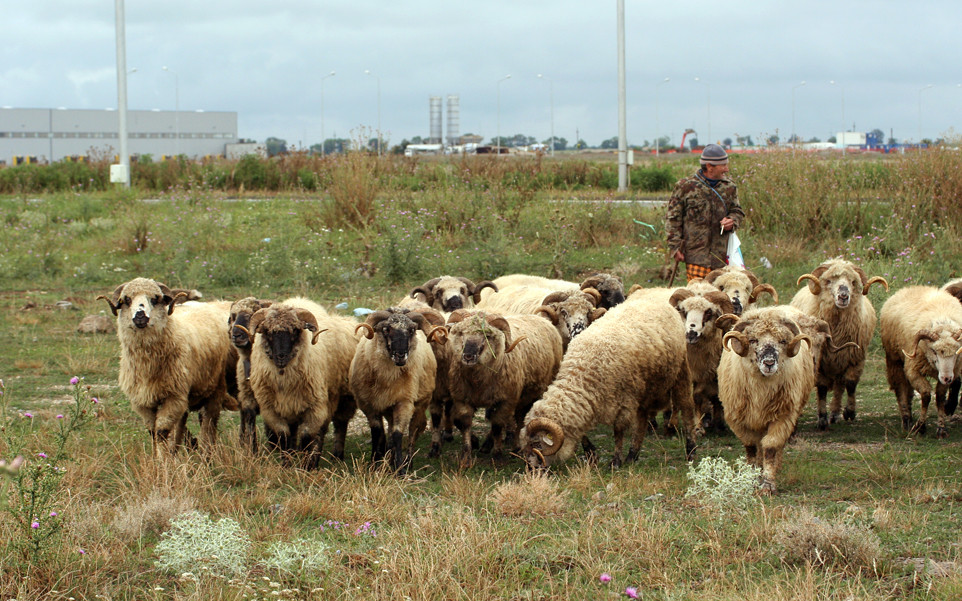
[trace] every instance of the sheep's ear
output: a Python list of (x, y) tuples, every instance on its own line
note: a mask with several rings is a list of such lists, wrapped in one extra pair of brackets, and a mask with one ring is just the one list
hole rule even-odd
[(448, 333), (448, 329), (444, 326), (429, 326), (431, 330), (427, 332), (427, 341), (443, 345), (447, 343)]
[(187, 297), (187, 293), (182, 290), (176, 293), (172, 292), (166, 285), (158, 282), (158, 284), (163, 295), (163, 300), (164, 304), (168, 305), (168, 315), (172, 314), (177, 300), (181, 296)]
[(560, 313), (553, 306), (547, 305), (542, 305), (535, 310), (535, 314), (542, 316), (549, 320), (553, 325), (558, 325), (560, 318)]
[(795, 357), (800, 350), (802, 341), (807, 342), (810, 350), (812, 346), (812, 341), (811, 337), (805, 334), (797, 334), (789, 343), (786, 350), (788, 357)]

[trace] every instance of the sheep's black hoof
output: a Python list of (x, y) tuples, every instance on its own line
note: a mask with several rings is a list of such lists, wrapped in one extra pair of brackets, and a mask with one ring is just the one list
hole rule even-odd
[(623, 463), (620, 457), (615, 457), (610, 461), (610, 466), (612, 469), (616, 469), (621, 467)]
[(947, 437), (947, 431), (945, 427), (939, 427), (937, 428), (936, 433), (936, 438), (941, 439), (943, 439)]
[(837, 411), (833, 411), (831, 414), (830, 423), (833, 424), (840, 422), (842, 418), (842, 414), (841, 413)]
[(432, 443), (428, 455), (429, 458), (435, 458), (440, 456), (441, 452), (441, 445), (438, 443)]
[(706, 414), (702, 416), (701, 422), (701, 426), (704, 431), (707, 432), (711, 430), (713, 425), (713, 421), (711, 416)]
[(856, 412), (854, 409), (850, 409), (846, 408), (843, 412), (843, 417), (845, 421), (855, 421), (856, 417)]
[(911, 418), (909, 417), (904, 417), (903, 415), (902, 420), (902, 427), (903, 431), (908, 431), (910, 430)]
[(449, 442), (454, 440), (453, 430), (447, 430), (447, 429), (442, 431), (442, 442)]
[(625, 459), (625, 463), (632, 463), (636, 461), (638, 457), (638, 451), (632, 450), (630, 450), (626, 456)]
[(925, 435), (927, 430), (926, 423), (920, 420), (913, 427), (912, 431), (921, 435)]
[(823, 431), (827, 430), (829, 423), (828, 417), (827, 413), (819, 413), (817, 426), (819, 430)]
[[(483, 442), (478, 450), (479, 453), (486, 454), (491, 452), (494, 444), (493, 438), (489, 435)], [(475, 448), (474, 441), (474, 437), (472, 437), (472, 447)]]
[(685, 448), (686, 450), (686, 458), (688, 462), (694, 461), (696, 453), (696, 444), (690, 440), (686, 440)]
[(676, 427), (667, 422), (664, 428), (664, 432), (665, 436), (672, 437), (676, 435), (677, 431)]
[(470, 441), (472, 450), (476, 450), (481, 446), (478, 438), (473, 432), (470, 436), (471, 440)]
[(776, 489), (775, 484), (773, 480), (764, 477), (759, 490), (759, 494), (766, 496), (770, 496), (774, 494)]

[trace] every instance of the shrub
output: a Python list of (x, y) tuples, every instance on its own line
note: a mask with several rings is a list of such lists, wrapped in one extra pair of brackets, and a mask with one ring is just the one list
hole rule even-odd
[(162, 569), (177, 574), (189, 571), (195, 572), (204, 568), (212, 574), (223, 576), (239, 575), (245, 571), (250, 542), (249, 537), (235, 520), (228, 518), (222, 518), (215, 522), (208, 515), (197, 512), (190, 512), (170, 521), (170, 529), (162, 535), (162, 539), (154, 549), (158, 558), (156, 565)]
[(277, 573), (281, 576), (302, 579), (309, 576), (314, 576), (319, 572), (323, 572), (330, 568), (332, 562), (329, 554), (330, 544), (317, 540), (299, 539), (293, 542), (277, 541), (269, 546), (266, 552), (266, 556), (262, 563), (266, 569)]
[(731, 510), (744, 510), (756, 501), (755, 492), (757, 488), (761, 470), (748, 464), (744, 458), (738, 458), (732, 466), (722, 457), (705, 457), (696, 465), (690, 462), (688, 472), (689, 484), (686, 495), (706, 504), (724, 514)]
[(567, 504), (568, 491), (559, 490), (557, 481), (545, 473), (529, 472), (520, 478), (498, 485), (490, 495), (490, 500), (501, 514), (511, 517), (517, 517), (529, 515), (541, 516), (562, 514)]
[(881, 544), (878, 536), (866, 527), (846, 521), (838, 522), (830, 522), (819, 518), (806, 511), (802, 511), (796, 520), (780, 525), (774, 540), (783, 551), (782, 556), (784, 561), (790, 564), (807, 563), (814, 566), (834, 568), (846, 574), (854, 575), (860, 572), (877, 572)]

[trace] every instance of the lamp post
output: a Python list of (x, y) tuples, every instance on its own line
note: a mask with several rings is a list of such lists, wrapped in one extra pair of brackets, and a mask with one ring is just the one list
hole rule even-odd
[(382, 139), (381, 138), (381, 91), (380, 76), (373, 73), (369, 70), (365, 70), (365, 74), (375, 77), (377, 81), (377, 136), (378, 156), (381, 156)]
[[(840, 83), (839, 85), (841, 92), (841, 114), (843, 127), (840, 133), (842, 134), (842, 139), (841, 143), (843, 158), (846, 154), (845, 133), (845, 113), (844, 106), (845, 108), (844, 97), (844, 87)], [(829, 83), (831, 86), (836, 84), (835, 80), (830, 80)]]
[(805, 86), (807, 81), (801, 81), (800, 83), (793, 86), (791, 90), (792, 92), (792, 142), (793, 156), (797, 145), (797, 141), (798, 137), (795, 128), (795, 90), (799, 87)]
[(119, 164), (124, 176), (123, 186), (129, 189), (131, 180), (129, 169), (127, 114), (127, 75), (125, 41), (125, 21), (124, 0), (115, 0), (115, 37), (118, 85), (118, 110)]
[(656, 146), (656, 157), (659, 156), (660, 133), (659, 129), (659, 103), (658, 86), (671, 82), (669, 77), (665, 77), (664, 79), (656, 84), (655, 91), (655, 118), (656, 134), (655, 138)]
[(707, 108), (707, 137), (708, 143), (711, 143), (711, 134), (710, 111), (710, 85), (706, 82), (701, 81), (699, 77), (695, 77), (694, 81), (698, 82), (706, 86)]
[(555, 147), (554, 124), (554, 120), (553, 113), (554, 115), (553, 94), (553, 81), (549, 78), (546, 77), (539, 73), (536, 77), (548, 81), (549, 85), (550, 115), (550, 130), (551, 134), (550, 143), (550, 155), (554, 158)]
[(500, 86), (502, 82), (507, 80), (513, 77), (509, 74), (502, 78), (497, 81), (497, 129), (497, 155), (500, 156), (501, 139), (500, 132)]
[(325, 142), (324, 101), (324, 79), (335, 76), (336, 72), (332, 70), (331, 72), (320, 79), (321, 87), (321, 136), (322, 156), (326, 154)]
[(935, 84), (929, 84), (919, 89), (918, 94), (918, 146), (919, 154), (921, 154), (922, 132), (922, 92), (933, 87)]
[(179, 79), (177, 73), (170, 70), (167, 66), (163, 66), (162, 70), (172, 74), (175, 79), (175, 156), (180, 156), (179, 141), (180, 138), (179, 133)]

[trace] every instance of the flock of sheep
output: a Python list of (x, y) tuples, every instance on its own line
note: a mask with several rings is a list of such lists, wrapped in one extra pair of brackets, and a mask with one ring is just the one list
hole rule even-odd
[[(266, 445), (308, 469), (317, 467), (328, 428), (334, 426), (333, 456), (343, 459), (348, 423), (360, 408), (370, 425), (372, 457), (404, 472), (431, 415), (431, 457), (460, 430), (462, 462), (470, 463), (477, 448), (500, 460), (515, 452), (531, 467), (545, 467), (572, 457), (579, 443), (592, 460), (598, 455), (587, 434), (601, 424), (613, 428), (613, 467), (634, 459), (659, 412), (684, 433), (686, 458), (693, 458), (698, 435), (728, 426), (744, 444), (749, 463), (762, 468), (761, 491), (772, 494), (784, 450), (813, 388), (818, 392), (818, 427), (856, 418), (856, 391), (877, 317), (867, 294), (872, 283), (889, 284), (847, 261), (833, 258), (798, 279), (806, 282), (788, 305), (779, 305), (776, 290), (746, 270), (728, 267), (678, 289), (633, 287), (626, 298), (620, 278), (599, 272), (580, 284), (518, 274), (477, 283), (462, 277), (441, 276), (416, 287), (393, 307), (371, 312), (363, 322), (329, 311), (305, 297), (278, 302), (250, 297), (233, 302), (197, 302), (193, 291), (175, 290), (145, 277), (132, 280), (103, 296), (118, 319), (121, 389), (147, 425), (158, 460), (172, 456), (182, 444), (195, 442), (186, 426), (189, 411), (199, 411), (201, 448), (215, 444), (219, 414), (224, 409), (241, 411), (240, 444), (257, 452), (256, 418), (262, 417)], [(881, 309), (880, 328), (890, 388), (895, 392), (904, 429), (924, 433), (934, 377), (938, 438), (946, 437), (945, 419), (955, 411), (962, 360), (962, 280), (941, 287), (908, 286), (892, 295)], [(483, 409), (491, 431), (482, 443), (471, 433), (476, 410)], [(916, 393), (921, 397), (921, 415), (913, 423), (911, 404)], [(775, 306), (756, 307), (760, 295), (771, 294)], [(627, 456), (622, 456), (625, 434), (632, 438)]]

